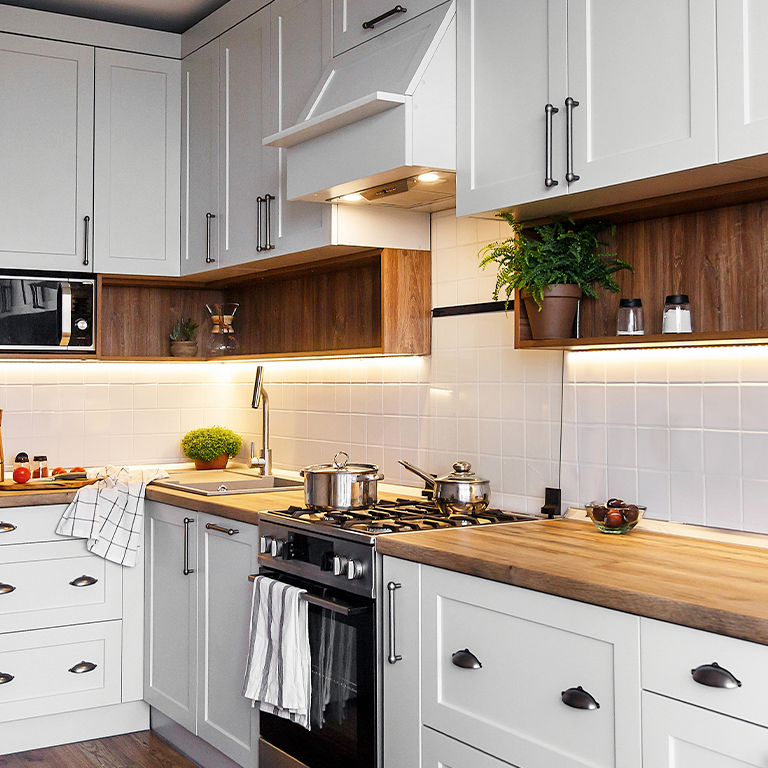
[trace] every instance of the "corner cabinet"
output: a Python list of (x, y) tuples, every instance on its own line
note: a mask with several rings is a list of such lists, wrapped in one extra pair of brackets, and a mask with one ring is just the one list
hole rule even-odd
[(149, 704), (244, 768), (256, 768), (258, 761), (258, 711), (241, 694), (247, 658), (250, 620), (251, 588), (247, 575), (257, 572), (258, 530), (256, 526), (147, 500), (146, 561), (146, 597), (144, 698)]
[[(621, 3), (620, 8), (604, 0), (513, 0), (458, 0), (458, 163), (457, 214), (467, 215), (625, 183), (717, 163), (717, 65), (715, 0), (692, 4), (684, 0)], [(551, 203), (550, 210), (578, 209), (579, 202), (561, 200)]]
[(0, 33), (0, 167), (3, 173), (0, 188), (0, 267), (88, 272), (92, 269), (93, 197), (93, 131), (94, 51), (93, 47)]

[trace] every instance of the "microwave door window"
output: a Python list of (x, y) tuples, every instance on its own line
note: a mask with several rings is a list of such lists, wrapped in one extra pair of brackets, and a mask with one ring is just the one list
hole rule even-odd
[(50, 281), (11, 279), (0, 279), (0, 345), (18, 347), (42, 347), (57, 346), (61, 338), (60, 303), (58, 297), (60, 289), (58, 282)]

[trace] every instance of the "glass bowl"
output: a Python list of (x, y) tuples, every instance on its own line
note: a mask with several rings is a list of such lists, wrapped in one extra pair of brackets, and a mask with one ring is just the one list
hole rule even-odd
[(621, 507), (609, 507), (603, 502), (591, 502), (586, 505), (587, 516), (602, 533), (615, 534), (625, 534), (632, 530), (643, 517), (646, 507), (641, 505), (625, 505)]

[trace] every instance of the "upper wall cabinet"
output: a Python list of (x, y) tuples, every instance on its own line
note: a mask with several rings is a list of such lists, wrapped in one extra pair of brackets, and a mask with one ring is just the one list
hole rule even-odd
[(764, 44), (768, 33), (768, 5), (760, 0), (718, 0), (717, 10), (719, 109), (719, 152), (721, 162), (763, 154), (768, 148), (768, 47)]
[(2, 178), (0, 185), (0, 266), (7, 268), (49, 269), (87, 271), (92, 269), (91, 245), (93, 206), (93, 48), (0, 33), (0, 166)]
[(180, 97), (180, 61), (139, 54), (97, 49), (95, 63), (94, 248), (95, 270), (101, 273), (173, 276), (179, 274), (179, 206), (180, 140), (179, 131)]
[(607, 0), (536, 0), (532, 2), (496, 0), (459, 0), (458, 77), (458, 167), (457, 211), (463, 215), (616, 185), (717, 162), (717, 85), (714, 0), (694, 4), (684, 0), (630, 0), (617, 6)]

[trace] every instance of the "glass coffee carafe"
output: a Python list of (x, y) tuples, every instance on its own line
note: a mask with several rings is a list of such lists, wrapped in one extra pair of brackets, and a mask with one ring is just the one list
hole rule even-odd
[(210, 334), (207, 344), (207, 354), (211, 357), (237, 354), (239, 346), (233, 327), (233, 317), (239, 305), (238, 303), (223, 303), (221, 304), (207, 304), (206, 307), (209, 312), (212, 325)]

